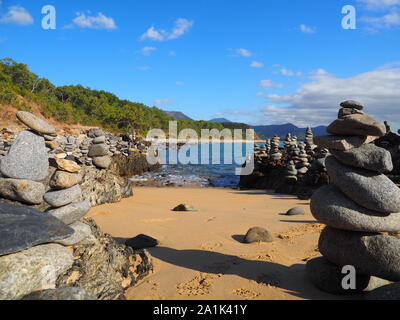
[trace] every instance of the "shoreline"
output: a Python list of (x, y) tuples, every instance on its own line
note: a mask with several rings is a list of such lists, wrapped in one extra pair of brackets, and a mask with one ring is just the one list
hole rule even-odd
[[(160, 244), (156, 247), (148, 249), (154, 261), (154, 272), (126, 293), (128, 300), (244, 300), (251, 299), (262, 300), (347, 299), (321, 292), (299, 274), (305, 274), (305, 262), (320, 255), (316, 250), (321, 227), (310, 214), (309, 201), (299, 200), (295, 197), (258, 190), (237, 190), (222, 188), (177, 188), (167, 187), (160, 193), (160, 188), (148, 187), (133, 188), (134, 197), (124, 199), (119, 203), (102, 205), (91, 209), (88, 216), (96, 221), (104, 231), (110, 234), (120, 243), (139, 234), (145, 234), (159, 240)], [(273, 243), (243, 244), (242, 239), (247, 230), (259, 225), (270, 231), (274, 238)], [(186, 203), (194, 206), (198, 212), (174, 212), (170, 210), (181, 203)], [(302, 207), (307, 214), (302, 216), (285, 216), (281, 214), (294, 207)]]

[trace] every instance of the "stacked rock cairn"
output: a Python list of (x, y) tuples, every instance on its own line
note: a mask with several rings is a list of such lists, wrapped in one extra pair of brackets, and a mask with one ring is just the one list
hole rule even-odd
[[(376, 146), (371, 142), (386, 134), (385, 125), (373, 119), (362, 111), (364, 107), (361, 103), (354, 101), (345, 101), (341, 105), (338, 118), (327, 129), (330, 136), (315, 137), (315, 144), (329, 149), (331, 155), (326, 158), (326, 168), (332, 184), (324, 186), (315, 192), (311, 201), (311, 211), (316, 219), (327, 226), (323, 231), (319, 240), (319, 250), (324, 257), (310, 260), (307, 265), (307, 272), (312, 282), (323, 291), (336, 294), (354, 294), (370, 290), (393, 281), (400, 281), (400, 240), (390, 235), (400, 230), (400, 189), (383, 174), (393, 170), (391, 154), (386, 150)], [(343, 287), (343, 278), (342, 269), (345, 265), (356, 270), (356, 287)]]
[(280, 139), (280, 137), (275, 135), (271, 142), (270, 159), (274, 162), (276, 162), (282, 159), (282, 154), (279, 149)]

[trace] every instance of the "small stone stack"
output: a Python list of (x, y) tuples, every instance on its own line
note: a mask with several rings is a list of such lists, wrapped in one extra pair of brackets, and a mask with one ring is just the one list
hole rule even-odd
[(305, 140), (306, 147), (305, 149), (308, 155), (313, 156), (314, 156), (314, 150), (316, 147), (314, 143), (314, 137), (313, 132), (311, 127), (309, 126), (306, 131)]
[(305, 149), (305, 144), (301, 143), (300, 143), (298, 147), (300, 151), (299, 150), (299, 154), (297, 157), (298, 161), (296, 165), (296, 168), (298, 172), (298, 175), (305, 175), (308, 171), (311, 165), (310, 165), (309, 161), (309, 157), (306, 152)]
[(283, 172), (284, 177), (287, 183), (288, 182), (296, 182), (297, 180), (297, 176), (298, 172), (295, 166), (295, 164), (293, 160), (291, 160), (285, 168)]
[(90, 148), (89, 150), (88, 157), (92, 158), (93, 163), (97, 168), (102, 169), (107, 169), (111, 164), (111, 158), (109, 155), (109, 147), (106, 143), (106, 137), (103, 131), (99, 130), (98, 130), (93, 133), (96, 137), (92, 140), (93, 144)]
[(268, 139), (267, 138), (265, 146), (266, 152), (267, 153), (269, 154), (271, 150), (271, 141), (272, 140)]
[[(393, 171), (391, 154), (387, 151), (369, 143), (386, 134), (386, 127), (364, 113), (362, 104), (355, 101), (346, 101), (341, 104), (342, 108), (339, 113), (339, 118), (330, 125), (327, 129), (331, 136), (316, 137), (315, 141), (320, 146), (328, 148), (333, 155), (326, 157), (326, 167), (332, 184), (323, 187), (314, 193), (311, 202), (311, 211), (316, 219), (327, 226), (322, 233), (319, 242), (319, 249), (323, 257), (309, 261), (307, 265), (308, 274), (312, 282), (320, 289), (332, 293), (341, 294), (358, 293), (381, 285), (386, 281), (377, 281), (376, 277), (390, 281), (400, 281), (400, 240), (394, 237), (381, 234), (400, 231), (400, 189), (382, 173)], [(345, 290), (342, 286), (342, 266), (353, 266), (357, 273), (357, 289)]]
[(55, 134), (55, 129), (46, 122), (27, 112), (17, 112), (17, 117), (20, 121), (31, 129), (30, 131), (22, 131), (17, 137), (6, 155), (1, 159), (0, 168), (0, 172), (4, 178), (0, 178), (0, 197), (7, 199), (24, 203), (30, 205), (37, 205), (43, 203), (43, 196), (45, 192), (45, 185), (41, 182), (48, 176), (49, 166), (48, 155), (45, 144), (44, 134)]
[(280, 137), (275, 135), (271, 142), (271, 146), (270, 157), (271, 161), (276, 162), (282, 159), (282, 154), (279, 149), (280, 139)]

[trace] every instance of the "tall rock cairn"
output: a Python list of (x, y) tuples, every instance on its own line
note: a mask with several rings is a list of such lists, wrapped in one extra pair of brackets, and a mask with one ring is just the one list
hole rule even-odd
[[(364, 106), (357, 101), (345, 101), (341, 105), (338, 118), (327, 129), (329, 136), (315, 137), (315, 143), (321, 147), (328, 148), (331, 154), (326, 159), (326, 168), (332, 184), (324, 186), (314, 193), (311, 202), (311, 210), (314, 217), (320, 222), (327, 225), (319, 238), (319, 250), (323, 257), (308, 261), (307, 272), (311, 281), (320, 289), (329, 293), (342, 294), (359, 293), (387, 283), (383, 280), (400, 281), (400, 240), (387, 234), (400, 230), (400, 190), (384, 173), (394, 170), (390, 152), (369, 143), (386, 134), (385, 125), (378, 122), (363, 112)], [(342, 283), (346, 274), (342, 274), (343, 266), (353, 266), (356, 271), (356, 288), (346, 288)]]

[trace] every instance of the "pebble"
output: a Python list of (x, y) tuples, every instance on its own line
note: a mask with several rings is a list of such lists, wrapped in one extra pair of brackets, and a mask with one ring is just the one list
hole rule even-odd
[(267, 230), (261, 227), (254, 227), (249, 230), (246, 234), (244, 240), (244, 242), (249, 244), (257, 242), (273, 242), (273, 238), (270, 232)]

